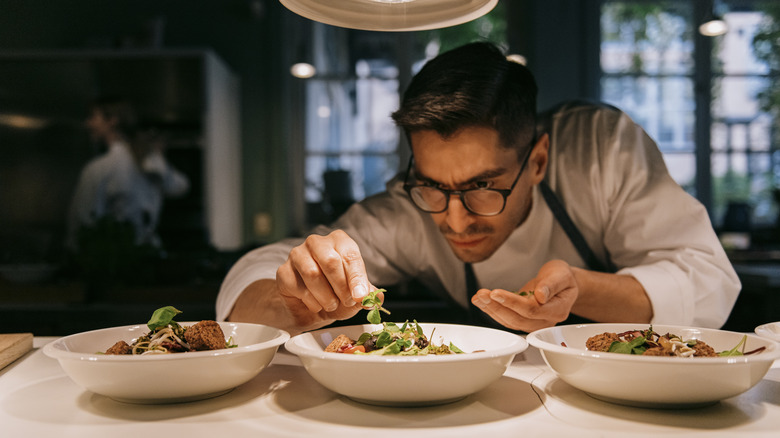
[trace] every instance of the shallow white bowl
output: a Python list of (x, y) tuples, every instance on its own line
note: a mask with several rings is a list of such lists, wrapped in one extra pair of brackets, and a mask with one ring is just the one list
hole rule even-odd
[(359, 355), (325, 352), (324, 348), (341, 333), (357, 340), (361, 333), (380, 329), (381, 325), (359, 325), (321, 329), (292, 337), (285, 345), (287, 350), (299, 356), (305, 368), (313, 378), (328, 389), (360, 402), (379, 405), (400, 406), (433, 405), (456, 401), (485, 388), (502, 376), (516, 354), (523, 352), (528, 345), (525, 339), (512, 333), (481, 327), (447, 324), (432, 324), (420, 323), (424, 332), (434, 344), (453, 343), (467, 354), (415, 356), (381, 356)]
[(755, 328), (755, 333), (760, 336), (766, 338), (779, 342), (780, 342), (780, 322), (774, 322), (761, 325)]
[[(150, 331), (145, 324), (102, 329), (66, 336), (44, 346), (43, 353), (58, 360), (65, 371), (73, 381), (87, 390), (121, 401), (136, 403), (166, 403), (190, 401), (212, 397), (223, 394), (253, 378), (267, 366), (280, 346), (291, 337), (287, 332), (267, 326), (247, 323), (221, 323), (220, 325), (227, 339), (231, 336), (238, 347), (218, 350), (156, 355), (100, 355), (120, 339), (129, 343)], [(196, 322), (180, 322), (188, 327)]]
[[(584, 324), (557, 326), (536, 331), (526, 336), (529, 344), (540, 349), (546, 362), (562, 380), (596, 398), (615, 403), (646, 407), (692, 407), (706, 405), (743, 393), (758, 383), (768, 371), (774, 360), (780, 356), (780, 349), (777, 343), (748, 333), (746, 351), (766, 346), (762, 353), (745, 356), (706, 358), (655, 357), (588, 351), (585, 347), (586, 338), (606, 332), (622, 332), (634, 329), (646, 330), (649, 325), (635, 324)], [(729, 350), (736, 346), (746, 334), (710, 329), (658, 324), (652, 327), (659, 334), (674, 333), (686, 340), (694, 338), (705, 342), (718, 351)]]

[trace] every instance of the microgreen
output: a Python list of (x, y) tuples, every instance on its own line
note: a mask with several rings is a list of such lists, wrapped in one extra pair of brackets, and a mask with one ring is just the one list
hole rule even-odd
[(532, 290), (530, 291), (524, 291), (512, 292), (520, 296), (530, 296), (534, 295), (534, 291)]
[[(369, 352), (357, 354), (391, 355), (409, 355), (428, 354), (433, 348), (430, 344), (423, 349), (413, 348), (416, 339), (425, 338), (422, 328), (416, 320), (411, 323), (407, 320), (400, 326), (393, 322), (381, 322), (381, 312), (388, 314), (391, 313), (382, 306), (382, 301), (376, 296), (381, 292), (386, 292), (385, 289), (377, 289), (364, 297), (361, 305), (369, 310), (367, 320), (372, 324), (382, 324), (382, 329), (369, 333), (362, 333), (355, 345), (363, 345), (375, 336), (376, 338), (372, 345), (376, 348)], [(464, 353), (451, 343), (449, 349), (454, 353)], [(436, 349), (447, 350), (447, 346), (441, 346)], [(443, 351), (448, 354), (450, 351)]]
[(368, 293), (363, 299), (362, 304), (363, 307), (369, 308), (367, 319), (370, 323), (375, 324), (381, 323), (381, 316), (380, 311), (390, 315), (389, 311), (382, 307), (382, 301), (376, 295), (381, 292), (386, 292), (385, 289), (378, 289)]
[(454, 352), (460, 354), (465, 352), (456, 346), (451, 342), (450, 341), (449, 346), (450, 350)]

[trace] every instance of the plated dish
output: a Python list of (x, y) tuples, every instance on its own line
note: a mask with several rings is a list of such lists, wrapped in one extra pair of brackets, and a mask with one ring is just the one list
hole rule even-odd
[[(102, 353), (121, 339), (131, 345), (134, 340), (147, 334), (150, 328), (145, 324), (133, 325), (96, 330), (63, 337), (44, 346), (43, 352), (50, 357), (57, 359), (67, 374), (75, 383), (88, 390), (123, 402), (140, 403), (166, 403), (192, 401), (221, 395), (252, 379), (268, 365), (279, 347), (291, 337), (287, 332), (272, 327), (256, 324), (219, 322), (219, 326), (227, 339), (231, 339), (237, 346), (233, 348), (172, 354), (130, 355), (113, 355)], [(198, 321), (179, 323), (186, 326), (195, 325)]]
[(527, 337), (528, 344), (540, 349), (546, 362), (560, 379), (598, 399), (619, 404), (646, 407), (671, 408), (704, 406), (743, 393), (758, 383), (780, 355), (779, 344), (755, 335), (711, 329), (671, 325), (653, 325), (653, 331), (660, 333), (673, 333), (686, 340), (702, 340), (719, 352), (731, 350), (745, 340), (743, 346), (746, 351), (764, 348), (757, 354), (716, 357), (687, 357), (649, 356), (587, 350), (586, 343), (590, 337), (604, 333), (620, 333), (644, 328), (641, 324), (583, 324), (551, 327), (530, 333)]
[(456, 401), (485, 388), (500, 379), (517, 353), (523, 352), (529, 345), (524, 338), (508, 332), (481, 327), (463, 325), (419, 323), (420, 328), (430, 336), (430, 342), (437, 344), (453, 342), (466, 354), (433, 355), (419, 356), (348, 354), (324, 351), (326, 347), (341, 334), (353, 339), (359, 339), (361, 334), (375, 332), (383, 328), (382, 324), (369, 324), (326, 328), (295, 336), (286, 342), (285, 348), (300, 358), (305, 368), (314, 379), (330, 390), (360, 402), (377, 405), (404, 406), (432, 405)]

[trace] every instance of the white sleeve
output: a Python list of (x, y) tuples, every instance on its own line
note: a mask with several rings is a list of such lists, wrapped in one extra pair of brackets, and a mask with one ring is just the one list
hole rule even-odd
[(291, 249), (301, 243), (304, 239), (289, 239), (255, 249), (242, 256), (230, 269), (222, 284), (216, 300), (216, 316), (218, 321), (224, 321), (231, 311), (236, 301), (245, 288), (257, 280), (266, 279), (275, 279), (276, 271), (286, 260)]
[[(354, 205), (331, 226), (318, 226), (310, 234), (326, 235), (335, 229), (344, 230), (359, 246), (369, 279), (374, 285), (392, 285), (414, 276), (433, 285), (443, 274), (438, 274), (429, 269), (429, 264), (420, 262), (433, 260), (441, 264), (452, 259), (454, 255), (435, 256), (442, 252), (441, 245), (445, 245), (431, 220), (425, 221), (424, 216), (408, 201), (398, 179), (388, 182), (388, 191), (373, 196)], [(247, 286), (260, 279), (275, 279), (277, 269), (287, 260), (290, 250), (304, 242), (303, 238), (289, 239), (255, 249), (240, 258), (229, 271), (218, 294), (216, 305), (218, 321), (227, 318), (238, 297)], [(437, 271), (445, 271), (444, 266)]]
[(683, 190), (669, 175), (661, 154), (652, 139), (626, 116), (622, 115), (616, 122), (614, 138), (607, 154), (601, 153), (605, 166), (620, 170), (616, 172), (603, 172), (609, 219), (605, 233), (605, 243), (615, 263), (622, 268), (618, 273), (633, 276), (642, 284), (652, 304), (654, 316), (652, 323), (666, 323), (710, 327), (721, 327), (727, 319), (741, 288), (740, 282), (713, 229), (707, 212), (703, 205)]

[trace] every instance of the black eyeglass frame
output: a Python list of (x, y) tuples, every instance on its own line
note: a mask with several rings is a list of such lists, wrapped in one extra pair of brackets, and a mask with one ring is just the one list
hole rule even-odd
[[(529, 160), (531, 154), (536, 144), (536, 139), (534, 139), (523, 161), (519, 172), (511, 185), (508, 189), (502, 189), (479, 187), (462, 190), (453, 190), (438, 188), (440, 187), (409, 184), (408, 179), (411, 172), (414, 156), (410, 156), (410, 158), (405, 177), (403, 187), (409, 196), (413, 204), (422, 211), (429, 213), (436, 214), (444, 212), (448, 209), (451, 195), (457, 195), (465, 209), (470, 213), (479, 216), (489, 217), (501, 214), (505, 210), (507, 197), (512, 193)], [(491, 191), (496, 192), (502, 195), (503, 201), (501, 209), (495, 213), (487, 214), (483, 214), (474, 211), (465, 203), (463, 195), (474, 191)], [(412, 195), (411, 191), (417, 187), (425, 187), (437, 190), (441, 192), (446, 196), (446, 200), (444, 208), (437, 210), (428, 210), (419, 206)]]

